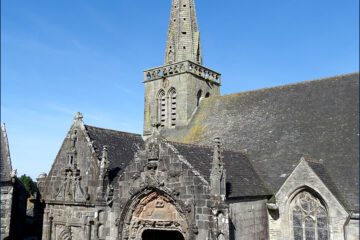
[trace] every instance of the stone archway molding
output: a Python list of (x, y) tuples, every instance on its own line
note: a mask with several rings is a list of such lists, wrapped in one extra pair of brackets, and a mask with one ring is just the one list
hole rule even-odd
[(181, 200), (175, 198), (169, 194), (157, 188), (146, 188), (137, 193), (128, 201), (123, 210), (120, 218), (119, 227), (119, 239), (123, 240), (134, 239), (141, 239), (142, 233), (146, 230), (153, 229), (151, 230), (156, 230), (179, 231), (184, 237), (184, 239), (189, 239), (189, 234), (191, 234), (189, 230), (190, 223), (188, 217), (185, 216), (188, 212), (187, 209)]

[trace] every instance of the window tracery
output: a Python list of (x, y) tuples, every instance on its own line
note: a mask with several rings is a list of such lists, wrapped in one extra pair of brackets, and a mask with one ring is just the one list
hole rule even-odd
[(327, 211), (325, 207), (320, 200), (308, 191), (302, 191), (292, 201), (290, 210), (292, 215), (293, 235), (293, 240), (329, 240), (328, 221), (328, 216)]

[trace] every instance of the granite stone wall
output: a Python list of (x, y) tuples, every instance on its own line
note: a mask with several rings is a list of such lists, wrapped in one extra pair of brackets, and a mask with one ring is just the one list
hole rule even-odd
[(3, 184), (2, 182), (1, 191), (1, 240), (9, 236), (10, 232), (10, 224), (12, 207), (13, 191), (13, 187), (9, 184)]
[(229, 215), (231, 223), (230, 226), (230, 240), (263, 240), (268, 239), (268, 218), (267, 214), (266, 203), (267, 199), (259, 199), (255, 200), (229, 200)]
[[(113, 210), (119, 224), (118, 228), (121, 239), (134, 238), (139, 238), (144, 230), (154, 228), (161, 230), (172, 230), (180, 232), (186, 240), (191, 239), (212, 239), (217, 234), (221, 233), (227, 236), (227, 208), (221, 205), (222, 201), (211, 197), (209, 185), (207, 181), (194, 169), (189, 164), (186, 159), (179, 155), (174, 147), (167, 143), (162, 141), (154, 143), (150, 142), (147, 142), (147, 150), (139, 151), (134, 160), (126, 169), (124, 173), (120, 178), (118, 184), (115, 188), (114, 195), (120, 197), (114, 199)], [(150, 149), (150, 144), (159, 144), (158, 151), (154, 156)], [(143, 215), (143, 209), (154, 209), (149, 212)], [(115, 235), (111, 235), (111, 239), (117, 239), (116, 231), (114, 231)], [(156, 220), (156, 216), (162, 216)], [(145, 224), (138, 224), (145, 221)], [(160, 205), (151, 205), (155, 203)], [(160, 210), (164, 208), (168, 210)]]
[(269, 210), (269, 222), (270, 240), (282, 240), (293, 239), (294, 231), (292, 218), (291, 205), (293, 203), (293, 199), (297, 197), (300, 192), (307, 192), (314, 196), (314, 199), (325, 208), (327, 216), (328, 230), (328, 238), (322, 238), (325, 239), (344, 239), (345, 233), (344, 231), (346, 222), (349, 217), (349, 215), (344, 208), (332, 193), (328, 189), (320, 179), (309, 166), (305, 160), (302, 160), (291, 175), (288, 178), (277, 194), (275, 196), (278, 209), (276, 210)]
[(170, 75), (163, 79), (158, 79), (150, 81), (145, 81), (144, 128), (144, 135), (148, 135), (151, 134), (151, 127), (153, 123), (161, 121), (158, 117), (158, 95), (160, 90), (164, 90), (166, 95), (167, 120), (165, 128), (173, 128), (170, 124), (170, 107), (169, 90), (174, 88), (176, 91), (176, 126), (183, 126), (187, 125), (197, 107), (199, 90), (201, 92), (200, 99), (205, 98), (206, 95), (211, 96), (220, 96), (220, 86), (215, 83), (207, 81), (202, 77), (187, 72), (177, 73), (179, 74)]
[(348, 224), (346, 225), (345, 230), (345, 240), (356, 240), (360, 239), (359, 230), (359, 219), (350, 219)]

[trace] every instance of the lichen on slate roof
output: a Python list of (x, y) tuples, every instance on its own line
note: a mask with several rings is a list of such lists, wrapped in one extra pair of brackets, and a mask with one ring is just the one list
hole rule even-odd
[(204, 99), (187, 127), (177, 127), (173, 129), (163, 130), (162, 134), (171, 141), (209, 145), (214, 135), (218, 135), (226, 148), (239, 150), (246, 149), (250, 160), (259, 174), (271, 187), (274, 193), (280, 188), (286, 179), (296, 166), (301, 157), (326, 160), (324, 167), (331, 178), (335, 180), (335, 184), (343, 199), (347, 199), (350, 210), (358, 209), (359, 205), (359, 146), (358, 125), (359, 107), (358, 103), (359, 89), (359, 73), (353, 73), (333, 77), (252, 91)]
[[(244, 152), (240, 151), (235, 151), (224, 149), (222, 151), (223, 160), (225, 165), (226, 173), (227, 191), (228, 197), (268, 196), (271, 196), (271, 191), (268, 190), (263, 182), (255, 171)], [(202, 146), (198, 145), (172, 142), (171, 143), (186, 160), (197, 170), (198, 170), (205, 179), (210, 183), (210, 174), (213, 155), (213, 148), (209, 146)]]

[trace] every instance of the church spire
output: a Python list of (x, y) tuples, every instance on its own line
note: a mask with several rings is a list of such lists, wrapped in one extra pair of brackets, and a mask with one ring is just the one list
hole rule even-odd
[(202, 56), (200, 40), (200, 33), (198, 29), (195, 6), (194, 0), (172, 0), (170, 19), (168, 33), (164, 65), (170, 64), (181, 61), (188, 60), (202, 65)]

